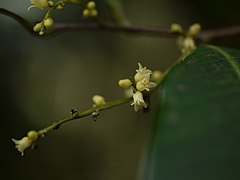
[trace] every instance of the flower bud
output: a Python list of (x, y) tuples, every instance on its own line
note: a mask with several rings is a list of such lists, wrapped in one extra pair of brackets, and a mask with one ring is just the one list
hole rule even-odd
[(131, 87), (132, 83), (129, 79), (122, 79), (121, 81), (120, 79), (118, 83), (121, 88), (127, 89)]
[(44, 35), (44, 31), (40, 31), (39, 34), (40, 36)]
[(171, 32), (176, 33), (182, 33), (183, 31), (182, 26), (180, 24), (174, 23), (172, 24), (171, 25), (171, 29), (170, 27)]
[(96, 7), (96, 3), (93, 1), (91, 1), (87, 3), (87, 8), (92, 10), (93, 9), (97, 8)]
[(196, 46), (193, 38), (189, 37), (185, 38), (183, 41), (183, 45), (182, 43), (183, 48), (187, 50), (192, 51), (196, 49)]
[(98, 11), (95, 9), (94, 9), (90, 11), (90, 16), (92, 17), (96, 17), (98, 15)]
[(38, 137), (38, 133), (36, 131), (32, 130), (28, 132), (27, 137), (32, 141), (36, 141)]
[(33, 31), (36, 32), (42, 31), (41, 30), (43, 26), (42, 22), (39, 22), (41, 23), (37, 23), (33, 28)]
[(193, 37), (194, 36), (198, 35), (200, 33), (201, 29), (201, 25), (198, 23), (196, 23), (190, 26), (188, 31), (188, 35)]
[(155, 71), (153, 71), (151, 78), (152, 80), (156, 82), (161, 80), (163, 76), (163, 73), (161, 71), (157, 70)]
[(52, 6), (50, 7), (54, 6), (54, 2), (53, 1), (49, 1), (49, 6)]
[(94, 95), (92, 98), (92, 100), (94, 103), (95, 104), (98, 106), (100, 106), (104, 104), (105, 104), (105, 100), (104, 97), (103, 97), (99, 95)]
[(53, 19), (50, 17), (49, 17), (43, 21), (44, 23), (45, 28), (46, 26), (46, 29), (51, 29), (54, 23)]
[(138, 83), (137, 81), (136, 88), (138, 91), (143, 91), (145, 89), (145, 85), (141, 82), (143, 81), (139, 81)]
[(84, 9), (83, 12), (83, 16), (86, 17), (90, 17), (91, 15), (89, 10), (88, 9)]

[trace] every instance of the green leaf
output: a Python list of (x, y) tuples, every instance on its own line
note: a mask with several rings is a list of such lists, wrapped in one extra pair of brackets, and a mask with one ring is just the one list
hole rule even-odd
[(152, 144), (148, 158), (146, 177), (145, 180), (231, 180), (240, 179), (240, 70), (239, 66), (240, 62), (240, 51), (233, 49), (225, 48), (221, 48), (209, 45), (201, 47), (172, 69), (164, 80), (161, 91), (159, 111), (158, 118), (155, 124), (155, 130)]

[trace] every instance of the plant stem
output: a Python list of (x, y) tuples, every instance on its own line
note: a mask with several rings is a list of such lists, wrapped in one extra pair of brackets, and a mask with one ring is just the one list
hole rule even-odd
[(70, 121), (78, 119), (85, 117), (90, 116), (95, 112), (99, 112), (102, 111), (119, 106), (127, 103), (131, 101), (132, 99), (132, 97), (128, 98), (125, 98), (109, 102), (101, 106), (97, 106), (82, 112), (77, 112), (60, 120), (56, 122), (54, 122), (49, 126), (38, 131), (39, 138), (40, 137), (44, 137), (48, 132), (52, 130), (57, 129), (63, 124)]
[[(176, 38), (181, 34), (176, 34), (172, 33), (169, 29), (149, 27), (129, 25), (127, 26), (122, 26), (112, 23), (100, 23), (102, 24), (94, 23), (83, 24), (79, 23), (59, 24), (55, 24), (55, 29), (47, 34), (43, 35), (45, 36), (40, 36), (32, 30), (32, 23), (20, 16), (14, 13), (3, 8), (0, 8), (0, 14), (2, 14), (11, 18), (12, 18), (18, 22), (29, 32), (33, 35), (40, 38), (51, 35), (55, 33), (62, 32), (67, 30), (82, 31), (107, 31), (121, 33), (135, 34), (138, 35), (140, 34), (146, 36), (152, 36), (160, 38)], [(240, 27), (239, 25), (237, 26), (229, 27), (225, 28), (221, 28), (213, 30), (209, 30), (203, 31), (199, 34), (198, 39), (203, 42), (208, 41), (213, 39), (217, 39), (221, 38), (239, 36), (240, 34)]]

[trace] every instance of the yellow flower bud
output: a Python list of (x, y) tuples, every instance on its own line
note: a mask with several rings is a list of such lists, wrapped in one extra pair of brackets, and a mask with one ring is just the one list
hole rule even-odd
[(44, 35), (44, 33), (45, 32), (41, 31), (39, 33), (40, 36)]
[(54, 6), (54, 2), (53, 1), (49, 1), (49, 6), (52, 6), (50, 7)]
[(195, 50), (196, 48), (196, 46), (193, 38), (189, 37), (186, 37), (183, 41), (183, 46), (182, 44), (183, 48), (184, 49), (191, 51)]
[(98, 15), (98, 11), (95, 9), (94, 9), (90, 11), (90, 16), (92, 17), (96, 17)]
[(41, 30), (43, 26), (42, 21), (41, 23), (37, 23), (33, 28), (33, 31), (37, 32), (41, 31)]
[(91, 15), (89, 10), (88, 9), (84, 9), (83, 12), (83, 16), (86, 17), (90, 17)]
[(92, 100), (94, 103), (95, 104), (98, 106), (100, 106), (104, 104), (105, 104), (105, 100), (104, 97), (103, 97), (99, 95), (94, 95), (92, 98)]
[(171, 29), (170, 27), (171, 32), (176, 33), (182, 33), (183, 31), (182, 26), (180, 24), (174, 23), (172, 24), (171, 25)]
[(139, 81), (138, 83), (137, 81), (136, 88), (138, 91), (144, 91), (145, 89), (145, 85), (146, 84), (142, 83), (142, 81)]
[(151, 78), (152, 80), (156, 82), (161, 80), (163, 76), (163, 73), (161, 71), (157, 70), (155, 71), (153, 71)]
[(87, 8), (92, 10), (96, 8), (96, 3), (93, 1), (91, 1), (87, 3)]
[(201, 29), (201, 25), (198, 23), (196, 23), (190, 26), (188, 31), (188, 35), (193, 37), (194, 36), (198, 35), (200, 33)]
[(122, 79), (121, 81), (120, 79), (118, 83), (121, 88), (127, 89), (131, 87), (132, 83), (129, 79)]
[(51, 29), (54, 23), (53, 19), (50, 17), (44, 20), (44, 25), (46, 28), (47, 29)]
[(33, 131), (29, 131), (27, 135), (28, 138), (32, 141), (36, 141), (38, 137), (38, 133), (36, 131), (32, 130)]

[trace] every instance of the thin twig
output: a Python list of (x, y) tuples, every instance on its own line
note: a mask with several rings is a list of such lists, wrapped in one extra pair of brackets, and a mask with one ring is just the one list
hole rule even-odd
[(77, 112), (60, 120), (56, 122), (53, 122), (52, 125), (49, 126), (38, 131), (39, 138), (45, 136), (48, 132), (52, 130), (57, 129), (63, 124), (70, 121), (78, 119), (89, 116), (93, 115), (94, 111), (95, 112), (101, 113), (99, 112), (102, 111), (119, 106), (127, 103), (131, 101), (132, 100), (132, 96), (131, 98), (125, 98), (109, 102), (101, 106), (97, 106), (82, 112)]
[[(175, 34), (170, 31), (169, 29), (149, 27), (137, 26), (129, 25), (131, 26), (122, 26), (112, 23), (72, 23), (67, 24), (63, 23), (55, 24), (55, 28), (51, 31), (43, 36), (40, 36), (32, 30), (32, 23), (20, 16), (12, 12), (2, 8), (0, 8), (0, 14), (2, 14), (11, 18), (12, 18), (18, 22), (29, 32), (33, 35), (35, 36), (44, 38), (44, 37), (52, 35), (56, 33), (70, 31), (68, 30), (75, 31), (106, 31), (120, 33), (136, 34), (137, 35), (151, 36), (163, 38), (175, 38), (180, 34)], [(229, 37), (238, 36), (240, 35), (240, 25), (236, 26), (211, 30), (202, 31), (199, 35), (198, 37), (200, 41), (205, 41), (209, 40)]]
[(53, 32), (60, 32), (68, 30), (79, 31), (107, 31), (112, 32), (123, 33), (139, 35), (151, 36), (165, 38), (175, 38), (178, 36), (167, 29), (150, 27), (136, 26), (130, 25), (132, 26), (124, 26), (118, 25), (111, 23), (107, 23), (101, 24), (93, 23), (83, 24), (77, 23), (74, 23), (70, 24), (55, 24), (55, 27)]
[(231, 37), (238, 36), (240, 35), (240, 26), (238, 25), (239, 26), (235, 26), (223, 28), (216, 29), (203, 31), (199, 36), (201, 40), (205, 41), (206, 40), (211, 40), (215, 39)]

